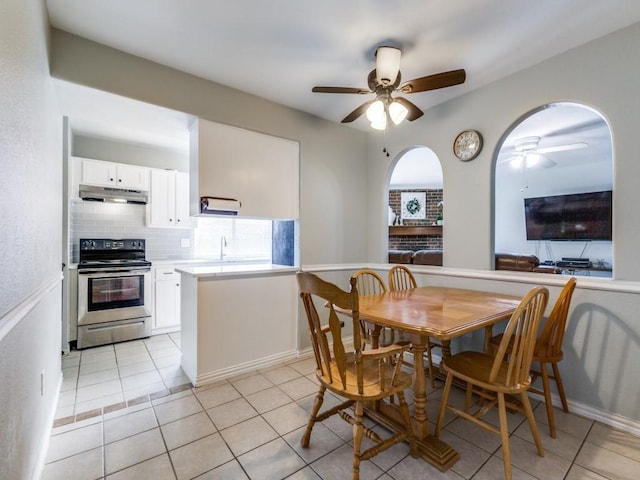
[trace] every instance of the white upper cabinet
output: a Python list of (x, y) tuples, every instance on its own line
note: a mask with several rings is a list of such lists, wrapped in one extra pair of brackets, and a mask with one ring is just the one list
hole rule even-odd
[(236, 199), (241, 203), (238, 216), (261, 218), (294, 219), (299, 218), (299, 143), (293, 141), (208, 121), (199, 118), (191, 128), (191, 165), (192, 181), (191, 200), (191, 215), (200, 214), (200, 197), (215, 197)]
[(80, 183), (89, 185), (110, 186), (116, 188), (120, 188), (140, 190), (149, 190), (149, 168), (131, 165), (108, 162), (89, 159), (81, 159), (81, 164)]
[(171, 227), (188, 228), (192, 226), (192, 222), (189, 216), (189, 173), (155, 169), (151, 169), (151, 175), (150, 198), (148, 206), (147, 222), (149, 226), (162, 227)]

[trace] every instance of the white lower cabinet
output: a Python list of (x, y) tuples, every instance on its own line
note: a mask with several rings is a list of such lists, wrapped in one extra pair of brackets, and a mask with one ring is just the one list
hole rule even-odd
[(180, 314), (180, 305), (181, 275), (175, 271), (173, 267), (154, 267), (154, 281), (155, 285), (154, 292), (154, 317), (153, 328), (153, 334), (179, 330), (181, 321)]

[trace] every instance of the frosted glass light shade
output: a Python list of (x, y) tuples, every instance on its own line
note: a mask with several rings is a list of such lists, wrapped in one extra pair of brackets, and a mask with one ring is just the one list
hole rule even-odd
[(373, 123), (373, 122), (380, 123), (386, 116), (385, 112), (384, 103), (380, 100), (376, 100), (367, 108), (366, 112), (366, 116), (369, 121)]
[(371, 121), (370, 125), (373, 129), (380, 130), (385, 130), (387, 125), (386, 115), (379, 120), (375, 121)]
[(408, 109), (405, 106), (398, 102), (395, 101), (390, 104), (388, 109), (389, 111), (389, 115), (394, 124), (397, 125), (401, 123), (406, 117), (408, 113)]

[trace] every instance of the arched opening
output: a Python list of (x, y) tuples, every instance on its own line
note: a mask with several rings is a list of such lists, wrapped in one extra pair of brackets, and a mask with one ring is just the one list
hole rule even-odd
[(397, 160), (390, 178), (388, 191), (389, 231), (389, 263), (413, 263), (427, 265), (442, 265), (443, 238), (442, 234), (443, 216), (443, 178), (441, 164), (436, 154), (426, 146), (415, 146), (401, 153)]
[(595, 110), (580, 104), (564, 102), (546, 105), (526, 114), (512, 125), (502, 137), (495, 154), (495, 237), (496, 269), (514, 269), (596, 276), (611, 276), (613, 267), (611, 222), (612, 214), (613, 166), (611, 132), (605, 119)]

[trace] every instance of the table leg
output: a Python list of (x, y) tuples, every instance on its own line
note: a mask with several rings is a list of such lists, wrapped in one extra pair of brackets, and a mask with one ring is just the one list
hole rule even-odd
[[(419, 336), (410, 336), (414, 359), (414, 406), (412, 418), (412, 424), (417, 443), (420, 456), (442, 471), (446, 471), (460, 458), (459, 454), (449, 445), (428, 433), (429, 425), (426, 410), (427, 401), (426, 390), (426, 378), (423, 360), (423, 356), (428, 338)], [(392, 430), (400, 429), (401, 421), (397, 406), (386, 402), (380, 402), (368, 412), (370, 416), (383, 425)]]
[(414, 413), (413, 417), (414, 425), (414, 430), (416, 437), (421, 440), (425, 439), (429, 435), (428, 430), (428, 420), (426, 410), (426, 380), (423, 360), (423, 356), (425, 349), (425, 343), (422, 341), (413, 343), (414, 369)]
[(451, 355), (450, 340), (441, 340), (442, 346), (441, 350), (442, 354), (442, 357), (450, 357)]

